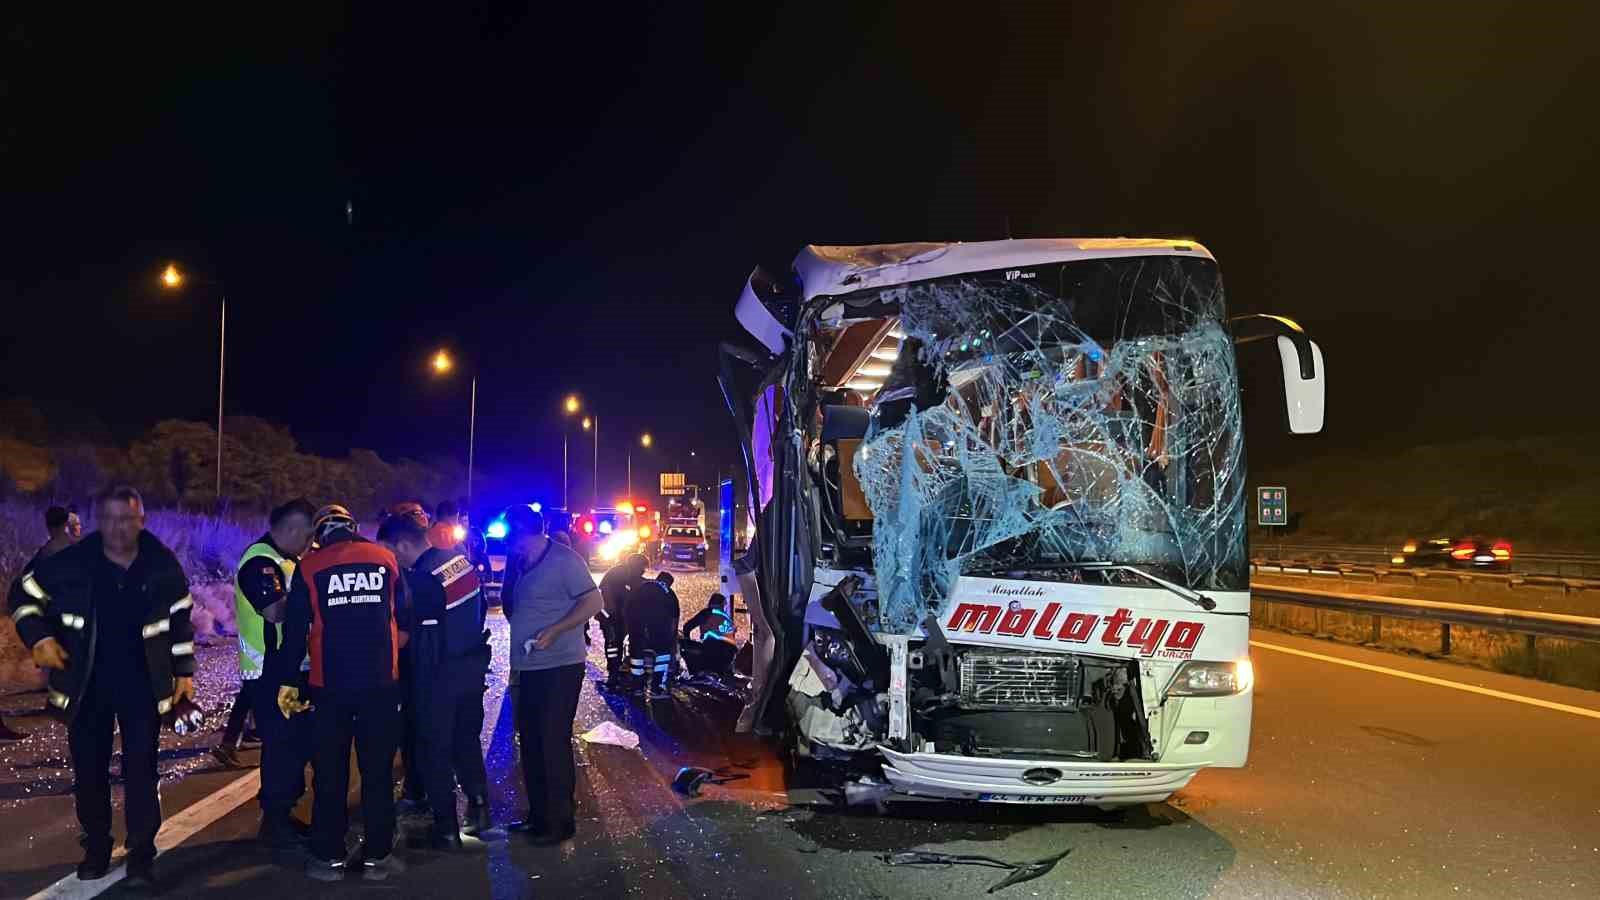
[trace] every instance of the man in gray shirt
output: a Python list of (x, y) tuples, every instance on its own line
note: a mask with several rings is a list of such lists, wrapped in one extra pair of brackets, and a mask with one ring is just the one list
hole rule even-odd
[(602, 607), (602, 597), (583, 559), (571, 549), (548, 538), (542, 515), (525, 506), (516, 506), (506, 514), (509, 549), (522, 563), (507, 606), (511, 637), (511, 666), (517, 689), (515, 716), (521, 747), (521, 760), (529, 808), (528, 815), (511, 829), (529, 834), (535, 846), (553, 846), (575, 835), (575, 768), (572, 750), (573, 724), (583, 679), (586, 650), (582, 628)]

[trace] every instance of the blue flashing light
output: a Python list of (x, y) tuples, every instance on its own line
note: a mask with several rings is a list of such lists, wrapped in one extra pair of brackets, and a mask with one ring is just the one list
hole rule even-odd
[(599, 522), (598, 530), (603, 534), (611, 534), (613, 530), (613, 524), (608, 520)]
[(508, 531), (508, 527), (506, 523), (503, 519), (495, 519), (489, 523), (486, 529), (486, 534), (488, 538), (499, 540), (504, 539), (507, 535)]
[(537, 512), (542, 512), (542, 504), (538, 502), (533, 502), (535, 503), (530, 504), (532, 511)]

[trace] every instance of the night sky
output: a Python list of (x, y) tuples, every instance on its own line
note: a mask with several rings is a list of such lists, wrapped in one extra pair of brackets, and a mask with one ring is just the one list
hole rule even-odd
[(1402, 2), (1350, 4), (879, 4), (633, 11), (611, 4), (453, 4), (423, 16), (403, 4), (171, 18), (154, 6), (123, 22), (83, 13), (7, 25), (0, 51), (0, 192), (8, 234), (0, 257), (0, 394), (32, 396), (43, 409), (92, 411), (124, 439), (158, 418), (214, 416), (217, 295), (204, 287), (173, 298), (154, 286), (169, 259), (225, 282), (230, 314), (228, 409), (290, 424), (306, 448), (329, 454), (367, 446), (389, 457), (465, 452), (467, 383), (429, 378), (427, 354), (446, 343), (480, 376), (479, 462), (548, 491), (559, 482), (561, 395), (579, 391), (603, 418), (602, 482), (621, 487), (621, 447), (648, 428), (659, 440), (652, 472), (693, 447), (712, 462), (736, 459), (714, 379), (716, 342), (739, 336), (730, 309), (753, 264), (784, 265), (802, 244), (1123, 234), (1197, 237), (1220, 259), (1234, 312), (1273, 311), (1298, 317), (1324, 345), (1330, 373), (1329, 433), (1312, 443), (1279, 437), (1271, 403), (1274, 359), (1249, 359), (1252, 462), (1404, 442), (1592, 427), (1597, 290), (1587, 276), (1596, 208), (1600, 5)]

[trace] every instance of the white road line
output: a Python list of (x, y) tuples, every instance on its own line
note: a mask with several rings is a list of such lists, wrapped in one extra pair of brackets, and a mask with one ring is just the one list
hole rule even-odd
[[(158, 856), (175, 847), (257, 796), (260, 783), (260, 771), (256, 769), (230, 782), (210, 795), (184, 809), (164, 822), (156, 838)], [(105, 877), (94, 881), (80, 881), (73, 873), (31, 896), (28, 900), (88, 900), (111, 888), (122, 880), (125, 874), (125, 867), (121, 861), (126, 852), (119, 846), (112, 857), (116, 864)]]
[(1385, 667), (1263, 642), (1250, 640), (1251, 646), (1364, 670), (1429, 684), (1589, 718), (1600, 719), (1600, 710), (1560, 703)]

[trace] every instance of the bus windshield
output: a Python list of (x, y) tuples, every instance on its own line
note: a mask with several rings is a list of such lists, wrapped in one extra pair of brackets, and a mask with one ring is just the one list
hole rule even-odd
[(1050, 264), (1033, 268), (963, 275), (872, 291), (868, 302), (897, 311), (901, 348), (872, 403), (872, 420), (854, 468), (873, 512), (874, 560), (885, 623), (912, 624), (941, 602), (960, 575), (1149, 586), (1123, 569), (1078, 566), (1088, 561), (1131, 566), (1194, 590), (1242, 590), (1248, 588), (1243, 493), (1243, 456), (1237, 375), (1216, 264), (1205, 257), (1148, 255)]

